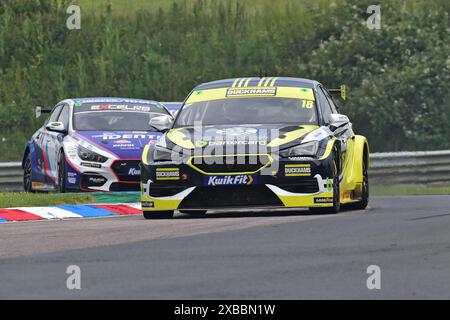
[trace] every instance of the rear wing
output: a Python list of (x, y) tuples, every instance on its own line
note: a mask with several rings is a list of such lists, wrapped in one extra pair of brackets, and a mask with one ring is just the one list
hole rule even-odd
[(52, 110), (53, 109), (45, 109), (40, 106), (36, 106), (35, 110), (36, 118), (38, 118), (43, 114), (50, 114)]
[(341, 85), (339, 89), (328, 89), (328, 90), (330, 94), (340, 94), (341, 98), (344, 100), (346, 100), (347, 96), (347, 89), (346, 85)]

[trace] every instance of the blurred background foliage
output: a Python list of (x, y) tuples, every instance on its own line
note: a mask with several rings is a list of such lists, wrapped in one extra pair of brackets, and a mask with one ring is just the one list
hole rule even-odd
[[(372, 1), (230, 0), (81, 0), (77, 1), (55, 0), (1, 0), (0, 5), (0, 161), (18, 161), (25, 142), (43, 121), (34, 119), (34, 105), (52, 106), (66, 97), (120, 96), (161, 100), (182, 100), (196, 84), (221, 78), (258, 76), (262, 72), (270, 76), (292, 76), (316, 79), (328, 87), (336, 87), (343, 83), (349, 85), (348, 100), (341, 103), (341, 112), (350, 115), (356, 132), (368, 136), (373, 151), (450, 149), (450, 18), (450, 0), (387, 0), (381, 2), (382, 30), (369, 30), (365, 24), (369, 14), (365, 11)], [(82, 11), (80, 31), (66, 29), (68, 4), (79, 4)]]

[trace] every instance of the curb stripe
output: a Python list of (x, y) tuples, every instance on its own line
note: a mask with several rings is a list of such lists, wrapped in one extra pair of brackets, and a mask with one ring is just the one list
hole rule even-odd
[(57, 206), (57, 207), (77, 214), (83, 217), (98, 217), (116, 215), (115, 213), (99, 208), (96, 207), (92, 205), (60, 205), (62, 206)]
[(141, 203), (131, 203), (129, 204), (126, 205), (134, 208), (142, 212), (142, 210)]
[(97, 217), (101, 217), (123, 215), (138, 215), (142, 214), (140, 203), (109, 203), (104, 204), (78, 205), (64, 205), (49, 207), (27, 207), (5, 208), (0, 208), (0, 223), (14, 221), (43, 220), (52, 220), (72, 218)]
[(114, 205), (103, 204), (99, 205), (95, 205), (95, 207), (103, 209), (121, 215), (131, 215), (142, 214), (142, 211), (135, 208), (131, 206), (125, 205)]
[(43, 218), (39, 216), (30, 213), (15, 209), (0, 209), (0, 218), (4, 219), (8, 221), (17, 221), (36, 220), (42, 220)]
[(19, 208), (14, 208), (12, 209), (17, 209), (23, 211), (36, 215), (37, 215), (45, 219), (54, 219), (75, 218), (81, 218), (82, 216), (66, 210), (60, 209), (62, 208), (52, 207), (23, 207)]

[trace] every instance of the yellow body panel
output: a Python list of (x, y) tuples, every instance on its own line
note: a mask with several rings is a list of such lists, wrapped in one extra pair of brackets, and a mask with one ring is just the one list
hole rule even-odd
[[(296, 99), (309, 100), (314, 101), (315, 97), (312, 89), (307, 88), (289, 87), (276, 87), (264, 86), (260, 87), (257, 86), (253, 87), (242, 87), (242, 89), (276, 89), (276, 94), (271, 96), (279, 98), (291, 98)], [(227, 97), (227, 93), (230, 88), (219, 88), (217, 89), (211, 89), (194, 91), (189, 97), (185, 104), (188, 105), (193, 103), (224, 99), (233, 99), (233, 97)], [(245, 98), (260, 97), (264, 97), (264, 95), (256, 95), (249, 94), (241, 96), (241, 95), (235, 97)], [(239, 89), (239, 81), (238, 84), (235, 88), (234, 86), (233, 89)]]
[[(356, 200), (360, 197), (362, 190), (363, 174), (363, 170), (364, 148), (367, 148), (367, 152), (369, 155), (369, 146), (366, 138), (362, 136), (356, 135), (353, 139), (349, 139), (347, 143), (347, 150), (343, 166), (343, 179), (341, 183), (341, 203), (348, 203)], [(350, 197), (352, 192), (354, 193), (354, 198)], [(369, 159), (366, 160), (370, 166)]]

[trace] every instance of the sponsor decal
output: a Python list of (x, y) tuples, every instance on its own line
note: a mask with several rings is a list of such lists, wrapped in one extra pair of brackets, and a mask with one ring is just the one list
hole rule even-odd
[(154, 202), (152, 201), (142, 201), (141, 204), (142, 208), (154, 208)]
[(259, 140), (261, 141), (255, 140), (248, 141), (244, 140), (228, 140), (226, 141), (212, 141), (208, 144), (211, 146), (215, 146), (234, 145), (261, 145), (263, 146), (267, 144), (267, 141)]
[(91, 183), (96, 184), (104, 183), (106, 180), (105, 178), (101, 177), (89, 177), (88, 181)]
[(331, 197), (320, 197), (318, 198), (314, 198), (314, 203), (333, 203), (333, 198)]
[(137, 105), (118, 105), (107, 104), (103, 105), (93, 105), (89, 108), (94, 111), (110, 110), (127, 111), (134, 111), (149, 112), (153, 109), (149, 106)]
[(232, 128), (222, 129), (216, 130), (216, 134), (220, 135), (223, 134), (230, 136), (234, 136), (251, 135), (256, 135), (258, 132), (258, 130), (253, 128), (249, 128), (235, 127), (236, 128)]
[(131, 144), (132, 142), (128, 140), (117, 140), (113, 142), (115, 143), (113, 144), (120, 144), (118, 145), (123, 144)]
[(288, 157), (289, 160), (296, 161), (309, 161), (312, 159), (309, 157), (301, 157), (296, 156), (292, 157)]
[(94, 168), (101, 168), (101, 164), (94, 163), (82, 162), (80, 163), (81, 165), (82, 166)]
[[(104, 133), (101, 135), (93, 135), (92, 138), (102, 138), (102, 140), (118, 140), (121, 141), (129, 139), (149, 139), (154, 140), (158, 138), (158, 135), (154, 134), (142, 133), (128, 133), (122, 134), (108, 133)], [(117, 141), (115, 141), (112, 143), (117, 144)], [(129, 143), (133, 143), (130, 141), (126, 142)]]
[(245, 88), (228, 88), (226, 93), (226, 97), (230, 97), (251, 96), (276, 96), (277, 92), (277, 88), (276, 87), (268, 88), (260, 87), (256, 87), (252, 88), (249, 87)]
[(237, 185), (252, 185), (255, 181), (256, 180), (254, 176), (248, 175), (235, 175), (231, 176), (213, 176), (205, 177), (205, 184), (208, 186), (216, 186)]
[(141, 170), (139, 169), (134, 168), (130, 168), (128, 172), (128, 175), (132, 176), (136, 176), (141, 174)]
[(179, 180), (180, 178), (179, 168), (157, 168), (156, 171), (156, 180)]
[(68, 181), (69, 184), (76, 184), (76, 178), (72, 177), (68, 177), (67, 181)]
[(288, 165), (289, 164), (285, 165), (285, 176), (297, 176), (295, 177), (302, 176), (311, 176), (311, 168), (310, 164), (296, 164)]

